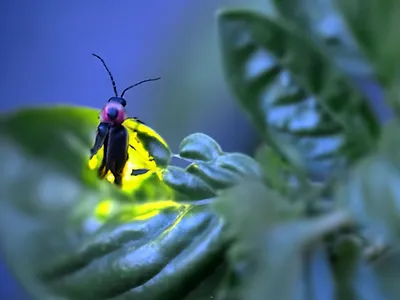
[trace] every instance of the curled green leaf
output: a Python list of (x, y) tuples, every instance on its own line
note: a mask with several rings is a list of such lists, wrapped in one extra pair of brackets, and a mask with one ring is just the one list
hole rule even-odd
[(179, 152), (181, 157), (190, 159), (197, 160), (209, 161), (215, 159), (223, 153), (221, 148), (217, 142), (213, 139), (207, 135), (202, 133), (195, 133), (186, 137), (181, 143), (179, 147)]
[(239, 153), (226, 153), (216, 159), (215, 163), (218, 167), (235, 172), (243, 176), (248, 177), (261, 178), (262, 171), (258, 163), (252, 158), (246, 155)]
[(379, 130), (376, 120), (361, 95), (332, 65), (327, 57), (311, 42), (292, 27), (280, 20), (268, 18), (248, 11), (232, 11), (223, 11), (219, 17), (220, 36), (226, 76), (241, 105), (245, 108), (269, 145), (275, 149), (301, 173), (304, 173), (313, 179), (325, 180), (338, 170), (342, 169), (350, 163), (367, 153), (373, 148), (374, 140)]
[(181, 157), (193, 161), (185, 170), (171, 166), (164, 172), (163, 177), (164, 182), (174, 190), (193, 198), (195, 200), (214, 196), (219, 191), (236, 185), (243, 181), (251, 178), (258, 179), (262, 177), (261, 167), (254, 159), (246, 155), (239, 153), (227, 153), (222, 150), (218, 143), (205, 134), (196, 133), (189, 136), (184, 139), (181, 144), (180, 151)]
[(240, 182), (241, 176), (230, 170), (224, 169), (216, 165), (203, 162), (197, 162), (189, 165), (186, 171), (199, 177), (206, 181), (209, 185), (216, 189), (223, 189), (234, 185)]
[(203, 180), (199, 177), (187, 172), (183, 169), (171, 166), (164, 170), (162, 174), (164, 182), (176, 191), (188, 197), (193, 200), (198, 200), (203, 199), (210, 198), (215, 196), (215, 191)]

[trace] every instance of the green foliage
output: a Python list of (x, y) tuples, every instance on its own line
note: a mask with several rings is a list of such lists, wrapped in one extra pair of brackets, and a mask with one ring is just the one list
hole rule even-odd
[[(4, 170), (0, 179), (0, 249), (13, 271), (33, 297), (40, 299), (135, 299), (240, 300), (244, 299), (311, 300), (354, 300), (399, 299), (400, 291), (397, 281), (400, 268), (400, 225), (399, 210), (400, 154), (399, 121), (380, 125), (370, 105), (382, 99), (365, 91), (378, 87), (392, 106), (398, 110), (398, 38), (395, 32), (400, 5), (395, 1), (364, 1), (270, 0), (268, 16), (246, 10), (226, 10), (219, 13), (218, 18), (221, 51), (227, 82), (238, 102), (258, 129), (263, 140), (254, 158), (240, 153), (226, 153), (215, 140), (205, 134), (196, 133), (184, 138), (175, 155), (157, 133), (150, 128), (133, 120), (126, 123), (135, 151), (129, 152), (129, 163), (150, 168), (150, 173), (132, 177), (119, 189), (105, 180), (97, 180), (96, 167), (88, 168), (88, 157), (98, 121), (98, 111), (85, 108), (63, 107), (23, 110), (1, 117), (0, 156)], [(171, 157), (190, 162), (186, 168), (171, 165)]]
[[(226, 74), (233, 91), (237, 94), (240, 103), (249, 113), (255, 124), (261, 131), (267, 142), (278, 151), (298, 169), (314, 178), (327, 178), (339, 168), (345, 167), (356, 158), (370, 150), (372, 146), (372, 138), (377, 132), (377, 125), (362, 95), (352, 87), (343, 75), (334, 68), (328, 58), (308, 39), (284, 22), (246, 11), (228, 11), (221, 14), (219, 19), (221, 42)], [(363, 139), (354, 139), (361, 135)]]
[(204, 134), (200, 133), (196, 133), (189, 136), (184, 139), (181, 143), (179, 147), (179, 152), (181, 157), (189, 159), (197, 160), (208, 161), (215, 159), (222, 153), (222, 150), (216, 141)]
[[(184, 169), (172, 166), (167, 168), (163, 175), (163, 181), (174, 189), (193, 199), (202, 199), (216, 196), (220, 190), (236, 185), (245, 179), (252, 178), (258, 179), (262, 177), (262, 172), (260, 167), (255, 160), (241, 153), (227, 153), (223, 152), (218, 143), (208, 136), (204, 134), (196, 133), (185, 138), (181, 143), (179, 157), (190, 160), (192, 163)], [(193, 192), (198, 195), (192, 195)]]
[(382, 239), (396, 244), (400, 237), (400, 218), (398, 206), (400, 200), (398, 192), (399, 185), (396, 183), (400, 181), (400, 158), (398, 149), (400, 149), (400, 141), (397, 136), (400, 129), (399, 124), (393, 123), (389, 123), (386, 127), (380, 141), (378, 150), (356, 164), (349, 172), (347, 180), (340, 185), (335, 196), (336, 203), (338, 207), (346, 207), (354, 216), (360, 226), (367, 228)]
[[(380, 1), (376, 0), (345, 2), (347, 1), (338, 0), (338, 6), (342, 12), (343, 16), (356, 40), (362, 50), (374, 66), (375, 73), (386, 88), (390, 89), (392, 84), (396, 84), (398, 79), (398, 66), (400, 62), (396, 49), (400, 46), (397, 31), (398, 26), (400, 21), (397, 16), (400, 12), (400, 7), (396, 1), (392, 0)], [(385, 30), (385, 34), (380, 34), (383, 27)]]
[[(247, 10), (226, 10), (219, 14), (220, 39), (226, 77), (239, 102), (259, 130), (267, 146), (262, 145), (255, 156), (262, 166), (264, 183), (244, 183), (224, 192), (213, 205), (226, 222), (224, 233), (231, 242), (227, 255), (229, 267), (224, 282), (219, 291), (219, 299), (398, 299), (400, 291), (394, 279), (399, 277), (399, 241), (398, 194), (399, 154), (398, 120), (383, 126), (379, 124), (370, 106), (372, 100), (374, 104), (381, 99), (374, 94), (364, 93), (378, 87), (397, 110), (396, 93), (398, 84), (396, 44), (399, 39), (394, 36), (395, 15), (400, 7), (395, 1), (344, 1), (274, 0), (274, 14), (264, 16)], [(382, 36), (383, 23), (389, 32)]]
[[(315, 263), (321, 268), (321, 264), (328, 265), (325, 249), (320, 246), (310, 250), (310, 245), (318, 245), (325, 234), (332, 232), (349, 223), (350, 219), (345, 212), (334, 212), (321, 217), (306, 219), (301, 215), (305, 214), (301, 204), (296, 206), (288, 204), (284, 198), (259, 183), (246, 183), (231, 190), (216, 203), (216, 210), (226, 218), (230, 229), (227, 234), (234, 237), (241, 237), (240, 241), (233, 245), (228, 253), (228, 258), (232, 264), (238, 266), (232, 270), (234, 276), (242, 282), (242, 286), (230, 287), (232, 294), (225, 291), (224, 299), (266, 299), (314, 299), (319, 294), (325, 298), (325, 293), (319, 293), (318, 288), (326, 278), (321, 279), (321, 274), (313, 274), (306, 268)], [(328, 267), (323, 266), (325, 272), (330, 276)], [(302, 278), (307, 273), (307, 279)], [(302, 280), (308, 281), (303, 285)], [(303, 259), (308, 255), (308, 260)], [(244, 198), (248, 200), (244, 203)]]
[[(159, 299), (167, 294), (169, 299), (182, 299), (188, 293), (212, 296), (216, 281), (197, 288), (200, 282), (206, 282), (221, 263), (225, 242), (220, 238), (222, 222), (209, 208), (209, 204), (223, 186), (218, 179), (225, 174), (230, 174), (230, 178), (222, 178), (227, 186), (231, 186), (247, 174), (255, 176), (259, 174), (258, 165), (251, 158), (241, 154), (220, 153), (214, 160), (198, 162), (204, 164), (198, 169), (213, 168), (218, 176), (214, 176), (170, 166), (164, 169), (162, 178), (176, 193), (171, 193), (160, 185), (157, 176), (145, 177), (132, 196), (127, 195), (105, 181), (98, 181), (95, 170), (88, 170), (89, 151), (96, 130), (98, 111), (84, 108), (58, 107), (54, 108), (23, 110), (2, 118), (0, 158), (4, 168), (0, 182), (2, 197), (0, 204), (0, 227), (1, 251), (17, 276), (31, 294), (39, 299), (52, 299), (56, 297), (72, 299)], [(168, 159), (165, 154), (169, 151), (160, 140), (149, 134), (150, 129), (138, 127), (137, 142), (143, 144), (162, 169)], [(204, 150), (211, 138), (204, 134), (185, 139), (186, 148), (194, 152)], [(174, 198), (158, 201), (160, 193)], [(215, 180), (215, 184), (204, 183), (210, 178)], [(196, 168), (197, 163), (192, 163), (188, 169)]]

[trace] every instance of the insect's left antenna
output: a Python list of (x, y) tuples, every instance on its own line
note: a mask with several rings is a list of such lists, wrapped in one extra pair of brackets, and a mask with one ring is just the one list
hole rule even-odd
[(93, 54), (91, 54), (100, 60), (107, 71), (109, 75), (113, 86), (114, 92), (116, 97), (118, 97), (118, 94), (115, 82), (113, 77), (105, 62), (99, 55)]

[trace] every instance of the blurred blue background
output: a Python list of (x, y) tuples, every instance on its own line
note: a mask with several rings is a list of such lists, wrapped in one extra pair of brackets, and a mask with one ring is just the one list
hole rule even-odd
[[(131, 84), (146, 78), (162, 76), (162, 80), (146, 84), (129, 91), (126, 96), (129, 114), (140, 118), (161, 134), (175, 152), (182, 138), (193, 132), (204, 132), (216, 139), (226, 151), (239, 151), (252, 154), (258, 141), (257, 136), (248, 120), (235, 102), (224, 80), (221, 65), (215, 16), (218, 9), (226, 7), (241, 7), (267, 9), (263, 0), (207, 0), (197, 1), (179, 0), (161, 1), (150, 0), (142, 1), (132, 0), (104, 1), (4, 0), (0, 2), (1, 64), (1, 102), (3, 111), (29, 105), (58, 104), (74, 104), (101, 108), (113, 93), (111, 82), (101, 63), (90, 54), (96, 53), (104, 58), (112, 72), (120, 91)], [(4, 262), (0, 261), (0, 299), (28, 299), (16, 282), (11, 279)]]

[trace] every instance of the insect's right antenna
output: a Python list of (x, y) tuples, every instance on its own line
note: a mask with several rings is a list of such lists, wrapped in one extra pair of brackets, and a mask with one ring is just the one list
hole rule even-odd
[(107, 71), (109, 75), (113, 86), (114, 92), (116, 97), (118, 97), (118, 94), (115, 82), (113, 77), (105, 62), (99, 55), (93, 54), (91, 54), (100, 60)]

